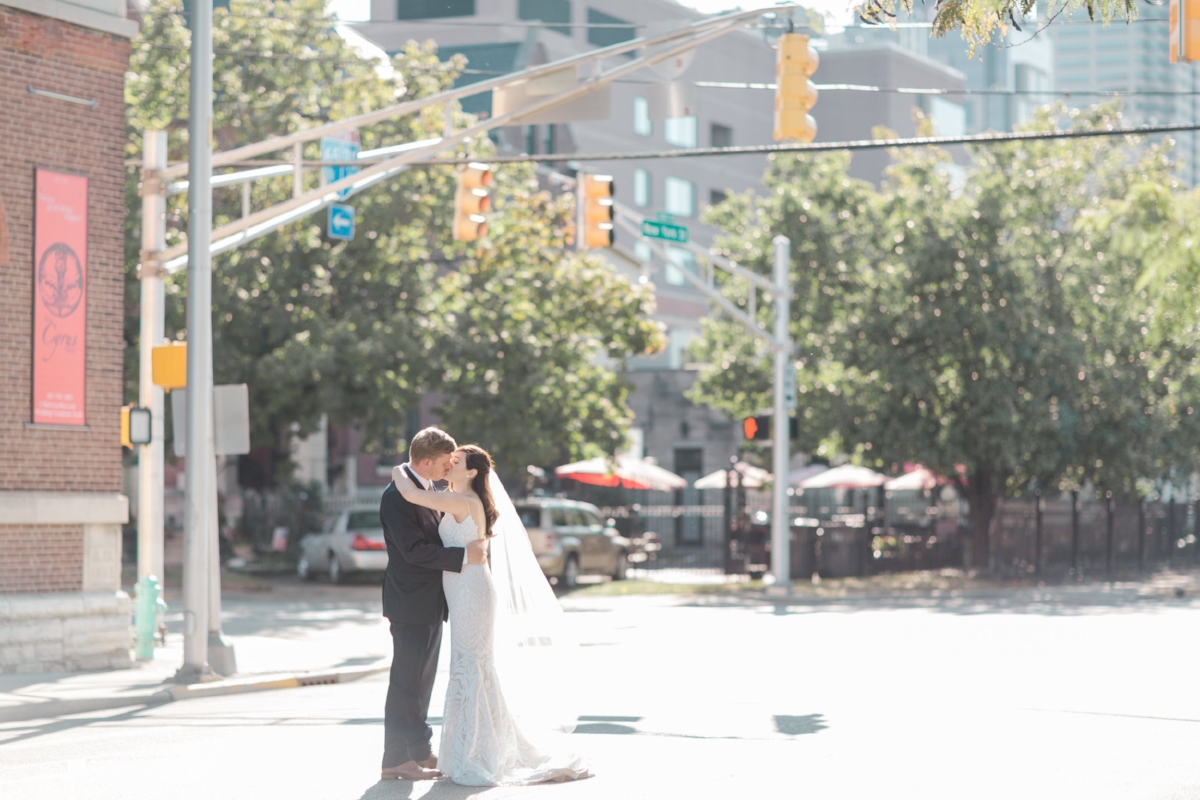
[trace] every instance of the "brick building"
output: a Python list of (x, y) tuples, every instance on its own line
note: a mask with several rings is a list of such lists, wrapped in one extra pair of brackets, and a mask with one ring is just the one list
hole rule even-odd
[(122, 404), (124, 216), (124, 77), (136, 24), (126, 18), (125, 0), (1, 0), (0, 11), (0, 672), (32, 672), (112, 667), (130, 664), (130, 598), (120, 590), (121, 525), (128, 520), (128, 502), (122, 494), (119, 408)]

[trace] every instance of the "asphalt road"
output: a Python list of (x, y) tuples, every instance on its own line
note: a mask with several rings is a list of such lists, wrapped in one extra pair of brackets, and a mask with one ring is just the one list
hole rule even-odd
[[(1200, 798), (1200, 600), (1128, 589), (1095, 587), (936, 597), (810, 601), (795, 604), (713, 598), (625, 597), (566, 600), (586, 647), (579, 680), (587, 689), (582, 722), (569, 744), (589, 755), (596, 777), (576, 784), (486, 790), (457, 787), (448, 783), (378, 782), (384, 676), (350, 684), (189, 701), (151, 708), (0, 725), (0, 798), (113, 800), (219, 798), (356, 800), (481, 797), (596, 798), (1022, 798)], [(356, 625), (365, 650), (379, 651), (378, 626)], [(444, 684), (439, 679), (433, 714), (439, 708)]]

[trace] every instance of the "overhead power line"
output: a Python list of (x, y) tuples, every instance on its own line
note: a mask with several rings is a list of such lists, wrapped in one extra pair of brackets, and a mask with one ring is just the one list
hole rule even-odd
[[(956, 95), (1042, 96), (1057, 95), (1068, 97), (1077, 95), (1094, 96), (1200, 96), (1200, 90), (1184, 91), (1156, 90), (1059, 90), (953, 89), (913, 87), (888, 87), (854, 84), (814, 84), (818, 91), (840, 91), (926, 95)], [(694, 86), (705, 88), (767, 90), (775, 90), (778, 86), (774, 83), (753, 83), (706, 81), (695, 81)]]
[[(619, 153), (565, 153), (491, 157), (486, 160), (492, 163), (556, 162), (570, 161), (579, 162), (680, 158), (738, 155), (756, 155), (793, 152), (823, 152), (837, 150), (865, 150), (958, 145), (982, 145), (1053, 140), (1121, 136), (1141, 136), (1200, 130), (1200, 123), (1174, 125), (1130, 127), (1092, 130), (980, 134), (951, 137), (921, 137), (812, 143), (808, 144), (795, 142), (777, 144)], [(472, 158), (434, 159), (415, 163), (432, 165), (447, 164), (462, 164), (482, 160), (477, 156)]]

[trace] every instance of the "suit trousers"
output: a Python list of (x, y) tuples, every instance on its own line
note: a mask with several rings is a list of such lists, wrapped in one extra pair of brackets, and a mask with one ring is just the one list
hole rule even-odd
[(411, 760), (418, 761), (426, 759), (431, 753), (432, 728), (426, 722), (436, 674), (442, 635), (443, 624), (440, 620), (434, 624), (390, 623), (394, 651), (384, 715), (384, 730), (385, 738), (382, 768), (398, 766)]

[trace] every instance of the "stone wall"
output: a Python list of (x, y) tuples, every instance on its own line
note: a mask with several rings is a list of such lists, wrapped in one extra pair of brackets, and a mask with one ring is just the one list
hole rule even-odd
[(126, 593), (107, 591), (15, 596), (0, 596), (0, 673), (34, 673), (131, 667), (131, 654), (133, 602)]

